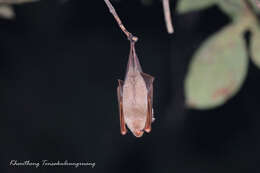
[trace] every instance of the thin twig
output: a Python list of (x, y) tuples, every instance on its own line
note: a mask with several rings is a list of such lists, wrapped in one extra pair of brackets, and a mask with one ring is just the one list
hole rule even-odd
[(172, 23), (170, 8), (169, 0), (162, 0), (163, 4), (164, 14), (166, 24), (168, 33), (172, 34), (174, 31)]
[(118, 24), (121, 29), (125, 34), (130, 41), (136, 42), (138, 41), (138, 37), (134, 36), (129, 32), (127, 30), (124, 26), (118, 15), (115, 10), (113, 6), (110, 2), (109, 0), (104, 0), (109, 9), (110, 12), (114, 17)]

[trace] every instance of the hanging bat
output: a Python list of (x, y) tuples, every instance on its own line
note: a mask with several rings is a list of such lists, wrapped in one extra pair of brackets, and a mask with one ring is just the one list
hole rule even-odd
[(142, 70), (137, 56), (135, 50), (135, 42), (132, 41), (130, 45), (130, 51), (127, 69), (124, 81), (118, 79), (119, 85), (117, 91), (119, 108), (120, 118), (120, 124), (121, 134), (124, 135), (127, 133), (126, 124), (129, 129), (136, 137), (140, 137), (143, 135), (144, 131), (148, 133), (151, 131), (151, 124), (154, 118), (153, 115), (153, 107), (152, 109), (153, 101), (153, 85), (154, 77), (148, 74), (142, 72)]

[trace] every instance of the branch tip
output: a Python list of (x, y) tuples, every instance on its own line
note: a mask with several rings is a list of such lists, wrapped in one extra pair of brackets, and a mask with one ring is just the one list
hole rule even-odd
[(116, 11), (113, 6), (109, 0), (104, 0), (106, 4), (109, 9), (110, 12), (113, 16), (118, 24), (120, 28), (124, 33), (127, 37), (130, 42), (136, 42), (138, 41), (138, 37), (134, 36), (129, 32), (128, 31), (123, 24), (121, 20), (116, 12)]
[(174, 30), (171, 17), (170, 7), (169, 0), (162, 0), (164, 13), (165, 21), (168, 33), (170, 34), (174, 33)]

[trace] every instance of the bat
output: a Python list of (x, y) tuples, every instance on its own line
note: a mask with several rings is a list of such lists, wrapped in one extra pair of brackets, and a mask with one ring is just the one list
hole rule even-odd
[(144, 131), (148, 133), (151, 131), (151, 124), (154, 119), (153, 114), (153, 107), (152, 109), (153, 101), (153, 85), (154, 77), (150, 75), (143, 72), (136, 54), (135, 47), (135, 42), (131, 41), (130, 44), (130, 51), (129, 56), (126, 73), (124, 81), (118, 80), (118, 84), (117, 90), (118, 100), (120, 119), (120, 130), (122, 135), (125, 135), (127, 132), (126, 125), (131, 132), (137, 137), (141, 137), (143, 135)]

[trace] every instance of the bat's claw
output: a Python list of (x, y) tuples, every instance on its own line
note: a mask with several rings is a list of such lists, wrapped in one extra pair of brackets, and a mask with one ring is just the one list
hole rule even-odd
[(121, 130), (121, 134), (124, 135), (128, 132), (127, 131), (125, 128), (125, 130)]
[(151, 127), (148, 127), (144, 129), (146, 133), (147, 131), (147, 133), (151, 132)]

